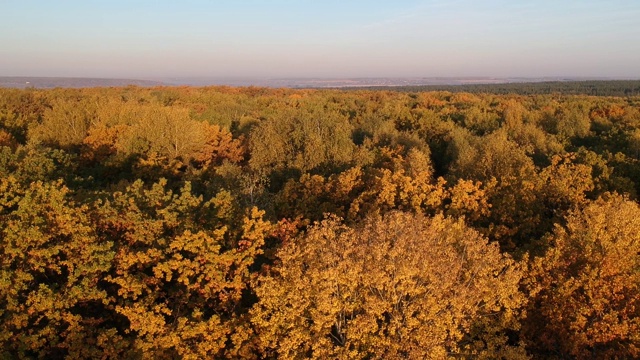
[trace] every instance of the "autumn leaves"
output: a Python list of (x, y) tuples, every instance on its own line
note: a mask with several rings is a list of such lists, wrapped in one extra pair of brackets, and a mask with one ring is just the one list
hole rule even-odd
[(111, 89), (0, 91), (0, 342), (4, 357), (79, 358), (486, 358), (631, 358), (640, 356), (640, 258), (639, 159), (640, 103), (634, 98), (481, 95), (441, 93), (353, 92), (218, 88)]
[[(478, 355), (489, 349), (481, 342), (470, 341), (480, 327), (500, 325), (515, 325), (514, 311), (525, 301), (517, 287), (523, 272), (510, 257), (501, 254), (496, 244), (490, 245), (487, 240), (461, 222), (439, 216), (431, 218), (399, 212), (392, 212), (382, 217), (369, 217), (361, 226), (347, 227), (337, 218), (329, 218), (315, 225), (299, 241), (287, 243), (278, 253), (278, 266), (260, 280), (256, 292), (260, 300), (252, 310), (252, 320), (257, 326), (259, 345), (266, 353), (286, 358), (310, 357), (315, 358), (445, 358), (453, 354)], [(503, 351), (513, 351), (503, 338), (483, 333), (484, 341), (491, 341), (492, 357)], [(522, 348), (514, 352), (524, 353)]]
[(564, 226), (557, 225), (552, 234), (547, 236), (550, 246), (545, 255), (533, 261), (526, 287), (531, 296), (524, 325), (524, 332), (534, 346), (568, 356), (579, 358), (597, 357), (602, 358), (628, 357), (633, 358), (640, 356), (640, 280), (640, 208), (636, 202), (629, 201), (618, 195), (607, 195), (581, 209), (572, 211)]

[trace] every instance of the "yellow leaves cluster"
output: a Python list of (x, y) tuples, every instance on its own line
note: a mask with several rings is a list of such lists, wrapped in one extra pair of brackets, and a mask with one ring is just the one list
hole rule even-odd
[(189, 183), (176, 194), (166, 188), (166, 180), (145, 189), (139, 181), (122, 193), (116, 193), (115, 198), (101, 209), (102, 228), (116, 230), (108, 233), (117, 240), (118, 255), (113, 266), (116, 276), (110, 276), (105, 279), (118, 287), (118, 296), (113, 299), (117, 313), (127, 318), (131, 324), (128, 331), (136, 334), (135, 346), (149, 356), (156, 358), (172, 358), (177, 356), (194, 359), (222, 355), (227, 348), (228, 337), (238, 320), (233, 314), (250, 280), (249, 268), (262, 251), (265, 235), (271, 232), (270, 224), (262, 220), (263, 213), (255, 209), (234, 230), (219, 224), (216, 218), (204, 219), (210, 223), (200, 223), (198, 213), (211, 214), (206, 208), (217, 204), (222, 206), (223, 197), (204, 202), (202, 197), (193, 195)]
[(487, 194), (487, 190), (495, 186), (495, 181), (483, 186), (482, 182), (467, 180), (459, 180), (457, 184), (450, 189), (450, 202), (447, 206), (446, 214), (454, 218), (459, 218), (463, 216), (468, 220), (473, 222), (489, 216), (491, 206), (488, 202)]
[(129, 126), (122, 124), (120, 124), (108, 127), (104, 124), (99, 124), (88, 129), (87, 136), (82, 140), (83, 150), (82, 154), (83, 158), (89, 161), (95, 161), (99, 162), (104, 160), (118, 152), (118, 141), (122, 134), (129, 130)]
[[(265, 237), (272, 232), (271, 224), (262, 219), (264, 213), (255, 209), (242, 219), (207, 217), (218, 212), (208, 208), (217, 205), (228, 209), (224, 196), (205, 202), (202, 196), (194, 195), (188, 183), (178, 192), (169, 191), (165, 180), (148, 187), (139, 180), (124, 190), (89, 205), (81, 205), (69, 200), (69, 190), (61, 183), (35, 183), (23, 190), (15, 180), (2, 178), (0, 188), (11, 191), (13, 195), (0, 198), (0, 221), (1, 227), (0, 268), (0, 346), (9, 354), (17, 356), (54, 356), (59, 353), (78, 358), (114, 357), (183, 358), (199, 359), (219, 356), (235, 348), (228, 341), (241, 320), (236, 314), (252, 276), (249, 269), (263, 250)], [(240, 348), (245, 340), (238, 338)]]
[(548, 237), (551, 246), (544, 256), (535, 260), (529, 276), (528, 287), (532, 295), (524, 328), (532, 347), (578, 358), (600, 357), (605, 358), (637, 358), (640, 354), (640, 223), (640, 209), (637, 203), (625, 199), (617, 195), (611, 195), (590, 204), (583, 209), (574, 211), (568, 216), (566, 226), (556, 226), (553, 234)]
[(249, 140), (251, 155), (249, 163), (254, 170), (273, 170), (294, 169), (305, 172), (324, 166), (332, 166), (348, 163), (352, 158), (355, 147), (351, 139), (351, 126), (345, 117), (335, 110), (313, 104), (302, 110), (297, 110), (286, 107), (274, 108), (271, 113), (253, 129)]
[[(461, 183), (470, 180), (479, 185), (481, 192), (476, 192), (475, 196), (483, 195), (477, 200), (486, 204), (474, 212), (467, 212), (469, 219), (492, 239), (498, 240), (504, 249), (512, 250), (525, 244), (551, 230), (554, 223), (561, 221), (562, 217), (569, 209), (584, 204), (588, 194), (595, 188), (591, 174), (593, 170), (590, 165), (580, 163), (575, 153), (568, 153), (551, 157), (550, 164), (544, 167), (535, 166), (534, 162), (526, 153), (525, 149), (509, 138), (506, 132), (498, 131), (481, 139), (461, 131), (454, 134), (454, 146), (457, 158), (453, 165), (453, 170)], [(453, 201), (452, 206), (458, 206)], [(459, 191), (453, 187), (454, 192)]]
[(175, 106), (169, 107), (150, 105), (123, 103), (108, 101), (96, 110), (97, 119), (86, 125), (81, 141), (72, 144), (81, 144), (82, 158), (88, 162), (93, 163), (116, 159), (122, 160), (128, 156), (140, 156), (139, 165), (143, 167), (178, 168), (192, 161), (200, 167), (219, 165), (225, 160), (238, 163), (244, 159), (246, 150), (241, 139), (234, 139), (229, 130), (205, 122), (192, 119), (187, 109)]
[(42, 122), (34, 125), (29, 130), (29, 137), (31, 142), (38, 143), (54, 144), (64, 147), (68, 147), (80, 144), (86, 135), (91, 123), (95, 121), (96, 115), (96, 105), (91, 98), (75, 97), (71, 96), (65, 97), (60, 96), (52, 100), (50, 106), (45, 109), (42, 118)]
[[(330, 218), (316, 225), (296, 241), (288, 243), (278, 252), (279, 264), (270, 275), (262, 278), (256, 291), (260, 300), (252, 311), (252, 320), (256, 327), (262, 350), (271, 355), (286, 359), (303, 357), (324, 358), (431, 358), (436, 359), (483, 353), (482, 345), (465, 340), (474, 336), (472, 328), (486, 326), (490, 322), (514, 325), (514, 312), (524, 300), (517, 288), (522, 272), (509, 257), (501, 254), (495, 244), (491, 245), (476, 232), (468, 228), (461, 222), (438, 216), (430, 218), (420, 215), (394, 212), (382, 217), (370, 217), (358, 228), (349, 228), (335, 218)], [(498, 352), (509, 348), (502, 339), (502, 345), (493, 348)], [(521, 348), (517, 353), (524, 354)]]
[(591, 176), (592, 168), (587, 165), (574, 163), (576, 158), (575, 154), (568, 154), (562, 157), (560, 156), (554, 156), (551, 160), (551, 165), (545, 168), (541, 171), (540, 175), (544, 184), (545, 199), (556, 209), (568, 210), (574, 207), (583, 205), (586, 200), (586, 195), (595, 187)]
[[(52, 351), (67, 349), (80, 345), (84, 337), (98, 336), (102, 330), (93, 326), (103, 321), (90, 317), (77, 316), (107, 301), (107, 293), (96, 286), (108, 270), (114, 255), (111, 242), (101, 240), (89, 223), (88, 208), (67, 199), (69, 190), (59, 182), (47, 184), (36, 181), (27, 188), (16, 191), (17, 197), (1, 204), (6, 207), (0, 211), (0, 265), (0, 303), (4, 304), (0, 316), (0, 331), (1, 347), (6, 351), (13, 351), (15, 356), (43, 355)], [(8, 179), (8, 184), (13, 187), (19, 186)], [(2, 179), (1, 183), (6, 189), (7, 181)]]
[(0, 147), (4, 146), (12, 148), (15, 148), (17, 145), (17, 143), (12, 135), (6, 131), (2, 129), (0, 129)]
[(281, 212), (292, 218), (301, 215), (307, 218), (316, 219), (321, 219), (324, 213), (331, 213), (345, 216), (349, 210), (353, 198), (363, 187), (363, 170), (359, 167), (353, 167), (341, 173), (332, 175), (326, 179), (320, 175), (303, 174), (298, 181), (288, 181), (277, 200)]
[(424, 210), (438, 208), (442, 202), (445, 195), (444, 179), (439, 178), (437, 183), (433, 183), (429, 172), (421, 172), (412, 177), (401, 169), (394, 171), (387, 169), (374, 169), (365, 180), (368, 186), (358, 197), (353, 200), (349, 213), (349, 217), (354, 218), (359, 214), (374, 213), (380, 211), (388, 211), (393, 209), (410, 210), (419, 212)]

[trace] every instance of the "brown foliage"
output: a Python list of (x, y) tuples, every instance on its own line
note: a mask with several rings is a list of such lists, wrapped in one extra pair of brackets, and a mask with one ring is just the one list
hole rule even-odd
[(17, 146), (17, 143), (14, 137), (9, 133), (4, 130), (0, 129), (0, 147), (5, 146), (9, 147), (13, 149)]

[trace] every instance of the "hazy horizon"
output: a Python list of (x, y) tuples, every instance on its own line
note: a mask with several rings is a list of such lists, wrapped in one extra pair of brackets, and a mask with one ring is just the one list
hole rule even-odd
[(191, 0), (178, 2), (168, 1), (69, 1), (61, 2), (8, 0), (0, 4), (0, 76), (84, 77), (154, 79), (175, 77), (280, 78), (453, 77), (577, 77), (638, 78), (640, 74), (640, 2), (591, 0), (579, 1), (488, 1), (480, 3), (469, 0), (439, 1), (404, 0), (391, 2), (353, 0), (313, 2), (308, 0), (292, 1), (219, 1)]

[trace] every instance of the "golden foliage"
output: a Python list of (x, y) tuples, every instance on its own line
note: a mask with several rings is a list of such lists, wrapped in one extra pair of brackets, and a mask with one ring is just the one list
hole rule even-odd
[(82, 141), (83, 147), (82, 157), (89, 161), (94, 161), (98, 162), (106, 160), (110, 156), (116, 154), (118, 150), (117, 145), (119, 137), (127, 131), (129, 130), (129, 126), (121, 124), (110, 127), (108, 127), (103, 124), (100, 124), (89, 129), (87, 135)]
[(446, 194), (444, 187), (444, 179), (439, 178), (434, 185), (429, 172), (420, 173), (416, 176), (411, 176), (402, 169), (394, 170), (384, 169), (373, 169), (364, 180), (369, 186), (353, 200), (348, 214), (349, 218), (356, 218), (363, 214), (385, 212), (393, 209), (410, 210), (418, 212), (427, 211), (439, 208)]
[[(459, 218), (464, 216), (470, 221), (477, 221), (490, 215), (490, 211), (491, 205), (487, 202), (486, 187), (483, 187), (481, 182), (475, 182), (468, 180), (459, 180), (457, 184), (450, 189), (450, 202), (446, 207), (446, 214), (454, 218)], [(489, 187), (496, 186), (493, 182)]]
[(235, 220), (227, 218), (228, 198), (216, 197), (207, 202), (192, 193), (188, 183), (176, 194), (165, 188), (166, 180), (147, 188), (139, 180), (122, 192), (115, 192), (108, 201), (99, 201), (92, 207), (76, 204), (68, 199), (69, 190), (59, 182), (49, 184), (35, 183), (23, 191), (12, 178), (1, 180), (0, 188), (8, 193), (0, 198), (1, 249), (0, 292), (0, 343), (5, 355), (50, 357), (58, 353), (74, 358), (126, 357), (171, 358), (179, 357), (196, 359), (213, 357), (242, 348), (242, 343), (228, 345), (240, 318), (235, 316), (252, 276), (249, 269), (263, 250), (265, 236), (272, 232), (270, 224), (262, 220), (263, 212), (254, 209), (231, 229), (218, 221), (231, 225)]
[[(633, 202), (640, 191), (640, 120), (639, 97), (532, 96), (436, 92), (354, 91), (211, 87), (205, 88), (130, 88), (0, 90), (0, 358), (340, 358), (523, 358), (522, 340), (535, 357), (590, 358), (639, 358), (638, 204)], [(517, 265), (507, 253), (521, 259)]]
[[(256, 327), (261, 349), (268, 355), (285, 359), (306, 357), (319, 358), (393, 358), (436, 359), (475, 354), (490, 358), (499, 356), (500, 351), (513, 351), (524, 356), (522, 349), (511, 348), (498, 336), (490, 336), (484, 341), (474, 342), (474, 329), (499, 323), (514, 326), (514, 312), (524, 299), (517, 286), (523, 273), (508, 256), (502, 255), (497, 247), (460, 222), (438, 216), (433, 218), (396, 212), (381, 218), (371, 216), (360, 228), (351, 228), (341, 224), (339, 219), (329, 218), (311, 228), (308, 233), (285, 245), (278, 253), (278, 264), (269, 275), (262, 278), (256, 291), (259, 301), (252, 311), (252, 320)], [(489, 345), (494, 352), (489, 356), (483, 343)]]
[[(100, 343), (89, 348), (84, 341), (108, 334), (110, 326), (97, 326), (105, 323), (105, 318), (93, 311), (108, 303), (107, 292), (97, 286), (109, 270), (111, 261), (114, 257), (113, 242), (98, 237), (87, 216), (87, 207), (75, 204), (68, 199), (69, 190), (59, 182), (48, 184), (35, 182), (25, 189), (16, 191), (13, 198), (3, 197), (0, 206), (0, 264), (0, 302), (2, 306), (0, 313), (0, 355), (5, 358), (9, 355), (19, 357), (32, 356), (45, 357), (49, 354), (66, 351), (84, 358), (99, 357), (102, 350)], [(10, 191), (18, 186), (15, 182), (2, 179), (0, 187)]]
[(567, 218), (567, 226), (557, 226), (548, 239), (552, 245), (543, 257), (535, 259), (528, 281), (528, 289), (532, 295), (524, 328), (531, 348), (540, 351), (579, 358), (636, 358), (640, 356), (640, 211), (637, 203), (625, 199), (617, 195), (612, 195), (593, 202), (581, 210), (573, 211)]
[(204, 145), (199, 149), (195, 151), (194, 158), (195, 161), (205, 166), (214, 165), (220, 165), (224, 159), (234, 163), (242, 161), (245, 157), (245, 150), (240, 139), (233, 139), (231, 133), (217, 125), (210, 125), (203, 122), (201, 131), (205, 134), (206, 139)]
[(79, 145), (85, 137), (90, 126), (96, 117), (96, 104), (89, 98), (76, 97), (70, 96), (66, 97), (60, 96), (53, 100), (50, 107), (44, 110), (41, 123), (33, 126), (29, 129), (29, 136), (32, 142), (41, 142), (55, 144), (64, 147)]
[(155, 358), (172, 358), (178, 356), (188, 358), (206, 358), (223, 354), (238, 319), (232, 315), (242, 299), (242, 295), (250, 280), (249, 268), (262, 251), (265, 236), (271, 232), (270, 224), (262, 220), (263, 213), (255, 209), (233, 229), (217, 223), (216, 218), (225, 218), (227, 214), (213, 211), (219, 215), (211, 218), (210, 206), (225, 210), (224, 197), (217, 197), (205, 203), (201, 197), (193, 195), (188, 182), (177, 195), (165, 188), (167, 181), (162, 181), (145, 190), (140, 182), (136, 182), (123, 193), (115, 193), (113, 198), (99, 209), (101, 222), (99, 226), (105, 236), (116, 241), (116, 251), (112, 274), (104, 279), (118, 288), (117, 295), (113, 293), (116, 312), (129, 320), (130, 326), (126, 329), (127, 333), (136, 334), (135, 346), (147, 356)]
[(0, 147), (4, 146), (12, 148), (14, 148), (18, 145), (14, 137), (9, 133), (2, 129), (0, 129)]

